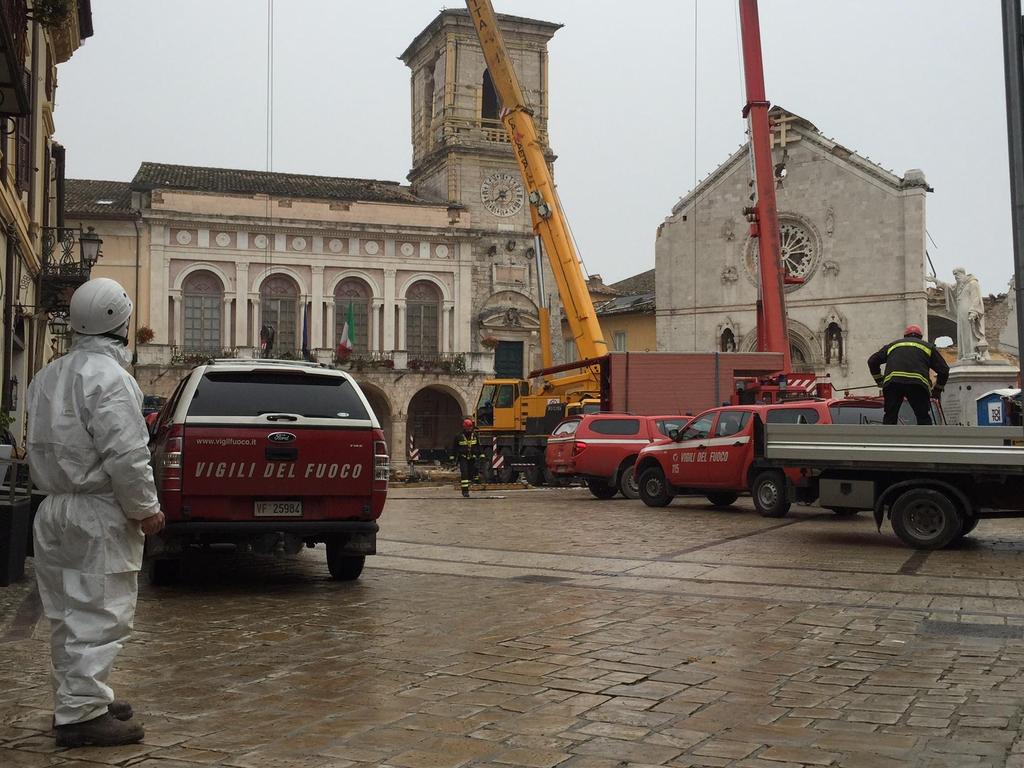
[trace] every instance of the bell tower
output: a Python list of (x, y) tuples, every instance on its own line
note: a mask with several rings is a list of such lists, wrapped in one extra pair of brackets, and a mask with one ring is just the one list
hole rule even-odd
[[(411, 69), (411, 133), (413, 148), (413, 166), (408, 178), (416, 195), (463, 205), (471, 212), (472, 220), (482, 228), (506, 231), (530, 230), (530, 220), (524, 197), (520, 175), (500, 117), (500, 108), (468, 10), (443, 10), (414, 40), (400, 58)], [(498, 17), (509, 53), (543, 142), (547, 142), (548, 102), (548, 43), (561, 24), (503, 15)]]

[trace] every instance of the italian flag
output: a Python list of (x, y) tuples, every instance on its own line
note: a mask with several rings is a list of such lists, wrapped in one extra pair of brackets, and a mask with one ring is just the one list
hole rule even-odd
[(350, 302), (345, 322), (342, 329), (338, 345), (338, 354), (343, 357), (349, 355), (354, 349), (354, 343), (353, 338), (355, 329), (354, 316), (354, 305)]

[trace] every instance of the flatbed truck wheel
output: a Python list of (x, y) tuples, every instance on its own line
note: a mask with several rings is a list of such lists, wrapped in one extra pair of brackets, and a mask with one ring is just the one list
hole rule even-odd
[(640, 498), (648, 507), (665, 507), (671, 502), (674, 496), (661, 468), (657, 467), (651, 467), (641, 473), (638, 483)]
[(763, 471), (755, 478), (751, 491), (755, 507), (760, 514), (765, 517), (776, 518), (784, 517), (789, 511), (791, 504), (788, 498), (785, 474), (775, 471)]
[(539, 467), (532, 467), (525, 472), (526, 479), (529, 485), (535, 487), (539, 487), (544, 485), (544, 471)]
[(931, 550), (943, 548), (956, 539), (964, 528), (963, 517), (956, 504), (940, 491), (930, 488), (912, 488), (903, 492), (893, 501), (891, 509), (891, 521), (894, 532), (906, 545), (918, 549)]
[(596, 498), (602, 500), (611, 500), (618, 492), (618, 487), (611, 485), (605, 480), (597, 479), (595, 480), (587, 480), (587, 486), (591, 494)]
[(731, 492), (716, 492), (712, 493), (708, 493), (706, 497), (711, 504), (716, 507), (724, 507), (731, 506), (738, 498), (738, 494)]

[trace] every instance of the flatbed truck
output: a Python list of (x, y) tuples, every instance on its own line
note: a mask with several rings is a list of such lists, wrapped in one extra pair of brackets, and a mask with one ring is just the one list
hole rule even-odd
[(752, 496), (758, 511), (775, 501), (782, 491), (794, 501), (850, 511), (872, 510), (879, 529), (887, 517), (896, 535), (909, 547), (927, 550), (944, 548), (971, 532), (982, 519), (1024, 517), (1024, 437), (1018, 428), (982, 427), (767, 424), (757, 429), (757, 455)]

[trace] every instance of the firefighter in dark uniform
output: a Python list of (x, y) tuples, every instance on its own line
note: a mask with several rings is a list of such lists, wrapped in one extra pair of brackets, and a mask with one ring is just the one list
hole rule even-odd
[(451, 458), (453, 462), (457, 460), (459, 466), (461, 479), (461, 491), (463, 497), (469, 497), (470, 482), (477, 476), (476, 463), (477, 459), (482, 458), (478, 436), (475, 431), (475, 425), (473, 419), (467, 418), (463, 422), (463, 430), (461, 434), (457, 435), (454, 441)]
[[(897, 424), (899, 412), (905, 398), (914, 412), (919, 425), (931, 425), (931, 397), (939, 398), (949, 376), (949, 367), (934, 345), (923, 339), (923, 332), (919, 325), (907, 326), (903, 338), (885, 345), (868, 359), (868, 365), (873, 378), (883, 388), (884, 402), (884, 424)], [(930, 370), (936, 372), (936, 381), (933, 387), (929, 374)], [(885, 373), (880, 372), (884, 363)]]

